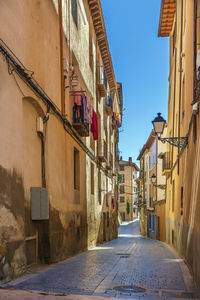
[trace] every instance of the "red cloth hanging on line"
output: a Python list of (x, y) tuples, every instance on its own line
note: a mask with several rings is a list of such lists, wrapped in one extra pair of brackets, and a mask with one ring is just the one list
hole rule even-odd
[(97, 115), (95, 111), (94, 110), (93, 108), (92, 114), (92, 118), (91, 131), (93, 135), (94, 140), (97, 140), (98, 138), (98, 126)]

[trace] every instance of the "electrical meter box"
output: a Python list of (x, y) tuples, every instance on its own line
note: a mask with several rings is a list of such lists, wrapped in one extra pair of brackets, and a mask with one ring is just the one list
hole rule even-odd
[(48, 189), (41, 187), (31, 187), (30, 191), (31, 199), (31, 214), (32, 220), (45, 220), (49, 219), (49, 204)]

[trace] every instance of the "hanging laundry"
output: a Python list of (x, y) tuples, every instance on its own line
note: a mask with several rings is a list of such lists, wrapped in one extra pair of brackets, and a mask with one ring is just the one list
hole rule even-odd
[(120, 114), (118, 113), (116, 113), (116, 120), (119, 121), (120, 121)]
[(82, 100), (82, 94), (78, 92), (77, 92), (73, 94), (73, 104), (75, 104), (79, 106), (81, 106)]
[(114, 199), (113, 197), (111, 201), (112, 205), (113, 210), (114, 208)]
[(82, 113), (81, 109), (82, 103), (82, 96), (80, 95), (74, 95), (73, 98), (73, 122), (78, 123), (82, 122)]
[(84, 123), (88, 123), (89, 125), (90, 122), (89, 117), (89, 113), (88, 102), (86, 96), (84, 96), (83, 101), (83, 111), (84, 119)]
[(92, 117), (91, 132), (92, 132), (94, 140), (97, 140), (98, 138), (98, 124), (96, 112), (95, 112), (93, 108)]

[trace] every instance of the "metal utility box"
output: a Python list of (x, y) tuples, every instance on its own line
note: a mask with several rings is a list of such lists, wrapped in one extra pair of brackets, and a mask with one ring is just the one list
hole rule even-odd
[(45, 220), (49, 219), (49, 204), (48, 191), (46, 188), (38, 187), (31, 187), (30, 191), (31, 197), (31, 214), (32, 220)]

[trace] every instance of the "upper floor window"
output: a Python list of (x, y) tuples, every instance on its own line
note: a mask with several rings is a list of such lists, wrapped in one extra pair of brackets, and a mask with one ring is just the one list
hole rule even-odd
[(123, 174), (119, 174), (119, 181), (120, 183), (124, 183), (125, 181), (125, 175)]
[(79, 190), (80, 188), (80, 163), (79, 152), (78, 150), (74, 148), (74, 189)]
[(120, 171), (124, 171), (124, 166), (120, 166)]
[(121, 185), (120, 188), (120, 194), (124, 194), (124, 185)]
[(77, 0), (71, 0), (71, 10), (73, 19), (76, 26), (78, 29), (78, 15), (77, 4)]
[(124, 196), (120, 196), (120, 200), (121, 204), (123, 202), (125, 202)]

